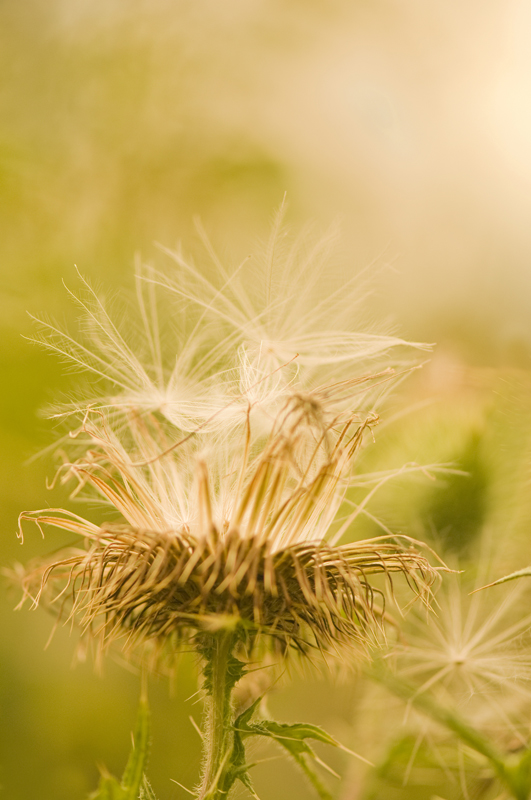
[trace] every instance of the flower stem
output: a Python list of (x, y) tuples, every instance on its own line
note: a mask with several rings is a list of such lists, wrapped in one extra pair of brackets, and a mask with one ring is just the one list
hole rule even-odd
[(199, 649), (205, 661), (204, 671), (205, 685), (208, 694), (205, 712), (205, 730), (203, 742), (204, 754), (204, 768), (202, 780), (198, 795), (199, 800), (225, 800), (232, 782), (229, 777), (234, 741), (234, 734), (232, 728), (233, 718), (231, 694), (235, 684), (241, 675), (243, 664), (235, 659), (232, 654), (236, 641), (234, 633), (224, 631), (204, 637)]

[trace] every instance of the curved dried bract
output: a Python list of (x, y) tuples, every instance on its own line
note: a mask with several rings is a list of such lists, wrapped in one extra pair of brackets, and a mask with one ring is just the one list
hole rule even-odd
[(95, 533), (88, 550), (71, 549), (60, 559), (37, 567), (24, 578), (25, 593), (38, 603), (46, 590), (46, 605), (57, 606), (60, 614), (75, 616), (84, 631), (96, 637), (103, 648), (119, 637), (131, 646), (141, 640), (155, 640), (160, 644), (181, 639), (196, 630), (213, 630), (238, 626), (251, 649), (257, 636), (267, 634), (274, 646), (283, 651), (292, 646), (303, 652), (314, 645), (323, 650), (362, 644), (375, 637), (384, 612), (383, 593), (371, 585), (370, 578), (379, 573), (406, 575), (416, 592), (426, 593), (435, 573), (424, 557), (408, 546), (384, 538), (335, 547), (322, 542), (305, 542), (272, 552), (270, 541), (241, 536), (234, 530), (222, 538), (215, 529), (200, 542), (185, 532), (136, 531), (126, 526), (110, 526)]

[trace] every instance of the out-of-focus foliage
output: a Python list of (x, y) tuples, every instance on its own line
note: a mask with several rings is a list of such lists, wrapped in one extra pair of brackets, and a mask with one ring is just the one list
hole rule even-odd
[[(403, 798), (496, 798), (504, 788), (487, 760), (476, 753), (436, 716), (415, 708), (415, 697), (433, 699), (440, 709), (453, 710), (511, 762), (525, 754), (531, 743), (531, 696), (529, 692), (530, 645), (529, 590), (525, 585), (494, 587), (470, 596), (470, 592), (519, 566), (527, 556), (531, 506), (529, 495), (529, 469), (531, 424), (529, 376), (522, 372), (489, 373), (468, 369), (442, 403), (426, 407), (386, 428), (383, 437), (387, 444), (380, 453), (388, 464), (394, 452), (411, 453), (426, 463), (424, 447), (431, 445), (433, 454), (444, 460), (449, 457), (468, 474), (445, 476), (442, 485), (418, 486), (404, 498), (404, 486), (387, 489), (373, 505), (373, 514), (391, 527), (412, 530), (442, 551), (461, 575), (447, 576), (437, 597), (435, 615), (430, 618), (416, 610), (405, 619), (389, 663), (413, 688), (407, 705), (402, 704), (380, 686), (359, 690), (364, 698), (354, 712), (352, 747), (359, 747), (361, 741), (373, 741), (372, 748), (365, 752), (378, 766), (363, 779), (354, 764), (345, 797), (367, 800), (378, 797)], [(424, 387), (431, 385), (433, 376), (425, 380)], [(375, 449), (365, 457), (377, 458)]]
[(442, 550), (460, 554), (473, 544), (480, 533), (486, 518), (488, 503), (489, 477), (485, 463), (485, 458), (481, 458), (482, 437), (481, 433), (473, 430), (465, 440), (460, 451), (453, 460), (457, 467), (465, 472), (465, 476), (459, 472), (447, 478), (444, 487), (436, 487), (425, 512), (428, 521)]
[(438, 742), (436, 748), (430, 747), (430, 743), (412, 734), (406, 734), (390, 747), (383, 761), (371, 775), (363, 800), (379, 800), (384, 797), (390, 800), (405, 800), (406, 796), (412, 800), (431, 800), (435, 797), (440, 797), (446, 800), (463, 800), (463, 774), (467, 774), (470, 796), (487, 800), (495, 797), (498, 792), (493, 776), (474, 754), (465, 753), (455, 746), (455, 742), (444, 738)]

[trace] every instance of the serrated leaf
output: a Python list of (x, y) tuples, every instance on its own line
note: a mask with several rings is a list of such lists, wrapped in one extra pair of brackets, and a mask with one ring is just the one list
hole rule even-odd
[(491, 583), (484, 586), (479, 589), (476, 589), (474, 593), (481, 590), (495, 586), (523, 577), (531, 577), (531, 566), (527, 567), (509, 574)]
[(246, 756), (242, 733), (239, 723), (242, 719), (244, 726), (250, 718), (259, 700), (238, 717), (233, 727), (234, 734), (232, 751), (230, 755), (230, 762), (227, 766), (223, 782), (222, 789), (224, 793), (228, 794), (237, 779), (247, 788), (253, 797), (257, 798), (249, 774), (249, 770), (252, 764), (246, 764)]
[(144, 774), (142, 784), (140, 790), (139, 800), (157, 800), (154, 792), (146, 776)]
[[(337, 747), (338, 743), (328, 733), (314, 725), (303, 723), (280, 723), (270, 720), (261, 720), (255, 723), (251, 722), (252, 717), (262, 698), (258, 698), (248, 709), (239, 716), (235, 722), (235, 750), (237, 741), (242, 750), (242, 763), (245, 764), (245, 752), (242, 738), (255, 735), (271, 738), (284, 748), (300, 767), (322, 800), (332, 800), (332, 796), (324, 785), (315, 771), (309, 766), (308, 759), (316, 759), (316, 755), (305, 739), (312, 739)], [(246, 774), (250, 765), (245, 765)]]
[[(214, 654), (219, 643), (214, 636), (205, 635), (197, 644), (198, 650), (205, 660), (205, 664), (203, 668), (203, 678), (204, 676), (203, 689), (211, 696), (213, 689), (212, 682), (212, 673), (214, 660)], [(247, 667), (246, 663), (239, 660), (232, 653), (228, 653), (225, 674), (225, 689), (230, 692), (246, 672)]]
[(287, 751), (300, 767), (322, 800), (333, 800), (332, 796), (317, 774), (310, 766), (307, 759), (316, 759), (315, 753), (305, 739), (309, 738), (336, 746), (338, 745), (331, 736), (321, 729), (309, 724), (300, 723), (296, 724), (279, 723), (274, 721), (261, 721), (250, 725), (255, 734), (269, 737), (273, 739)]
[(133, 739), (133, 744), (121, 782), (111, 775), (102, 775), (98, 789), (90, 795), (89, 800), (156, 800), (154, 793), (144, 773), (146, 768), (150, 742), (150, 717), (147, 701), (141, 699)]
[(146, 700), (142, 699), (140, 703), (133, 740), (133, 744), (125, 770), (122, 777), (121, 785), (124, 792), (123, 797), (124, 800), (138, 800), (141, 787), (143, 785), (145, 768), (146, 769), (150, 743), (150, 717), (148, 705)]
[(234, 724), (234, 728), (241, 733), (242, 732), (252, 732), (249, 726), (251, 720), (253, 715), (262, 699), (260, 696), (256, 701), (237, 717)]
[(294, 743), (304, 743), (304, 740), (309, 738), (337, 747), (338, 743), (335, 739), (322, 729), (314, 725), (303, 723), (289, 724), (266, 720), (250, 725), (256, 733), (262, 732), (262, 735), (267, 735), (279, 740), (283, 740)]

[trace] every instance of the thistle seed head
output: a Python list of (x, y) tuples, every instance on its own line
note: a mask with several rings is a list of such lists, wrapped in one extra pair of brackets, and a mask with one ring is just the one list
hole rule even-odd
[[(217, 288), (176, 254), (180, 275), (169, 280), (152, 271), (139, 276), (139, 300), (150, 362), (146, 364), (116, 327), (99, 298), (79, 299), (86, 315), (90, 346), (48, 326), (48, 346), (108, 382), (115, 390), (60, 412), (69, 421), (78, 419), (65, 438), (57, 479), (72, 486), (72, 497), (88, 495), (110, 507), (117, 520), (101, 527), (70, 511), (49, 509), (21, 514), (20, 536), (24, 519), (79, 535), (82, 543), (30, 568), (23, 580), (25, 597), (58, 609), (62, 618), (74, 619), (104, 647), (120, 636), (127, 647), (146, 640), (164, 645), (195, 633), (233, 624), (252, 650), (258, 639), (271, 641), (276, 649), (305, 651), (314, 646), (326, 651), (348, 644), (358, 647), (378, 634), (385, 614), (384, 587), (392, 590), (392, 575), (401, 573), (416, 593), (426, 595), (437, 572), (406, 538), (385, 536), (375, 540), (335, 546), (359, 512), (343, 501), (350, 486), (356, 482), (353, 463), (367, 433), (378, 421), (374, 401), (396, 374), (392, 368), (364, 371), (367, 361), (405, 343), (398, 340), (324, 326), (326, 314), (340, 320), (350, 293), (326, 298), (305, 312), (294, 286), (275, 299), (268, 290), (261, 311), (237, 275), (230, 279), (221, 269), (224, 285)], [(172, 339), (161, 333), (153, 290), (160, 283), (185, 315)], [(294, 272), (313, 286), (317, 276), (304, 259)], [(269, 289), (274, 285), (272, 266), (265, 272)], [(375, 587), (373, 580), (378, 573), (386, 579)], [(162, 353), (169, 340), (170, 359)]]

